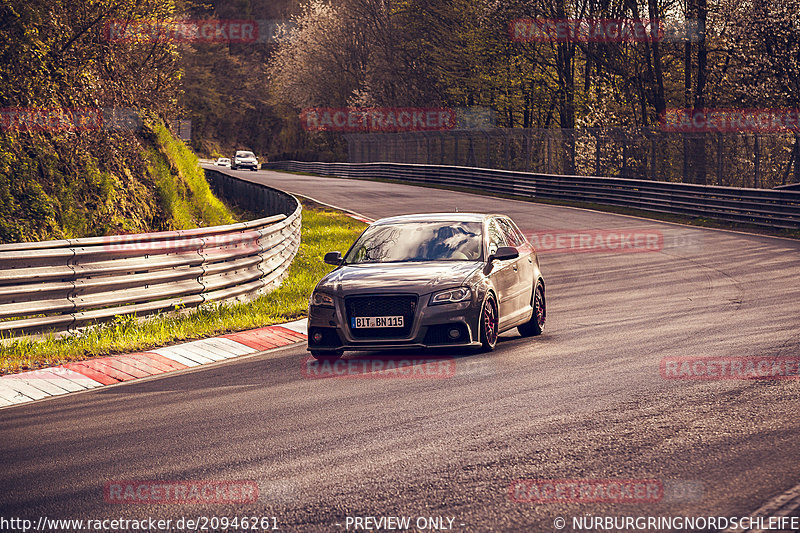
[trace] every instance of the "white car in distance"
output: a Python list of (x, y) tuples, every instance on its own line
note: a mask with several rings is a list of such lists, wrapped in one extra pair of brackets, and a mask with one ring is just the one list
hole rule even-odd
[(259, 162), (253, 152), (247, 151), (237, 151), (231, 161), (231, 169), (236, 170), (240, 168), (248, 168), (254, 171), (258, 170)]

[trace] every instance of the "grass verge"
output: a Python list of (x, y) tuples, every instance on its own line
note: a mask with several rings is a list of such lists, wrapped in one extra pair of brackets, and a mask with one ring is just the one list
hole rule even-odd
[(61, 337), (52, 334), (36, 338), (25, 338), (10, 340), (0, 344), (0, 374), (11, 373), (57, 365), (67, 362), (105, 355), (143, 351), (181, 341), (195, 339), (275, 324), (306, 316), (309, 297), (317, 281), (333, 268), (321, 262), (325, 252), (335, 250), (345, 251), (367, 225), (341, 213), (303, 199), (302, 236), (299, 251), (288, 271), (288, 277), (277, 289), (250, 302), (230, 304), (213, 304), (179, 314), (162, 314), (143, 320), (121, 316), (109, 323), (93, 326), (76, 333)]
[(211, 226), (231, 224), (236, 221), (224, 203), (213, 195), (197, 156), (180, 140), (174, 137), (161, 122), (150, 125), (157, 142), (158, 151), (150, 150), (148, 170), (155, 183), (164, 208), (169, 216), (171, 229), (189, 229), (202, 226)]

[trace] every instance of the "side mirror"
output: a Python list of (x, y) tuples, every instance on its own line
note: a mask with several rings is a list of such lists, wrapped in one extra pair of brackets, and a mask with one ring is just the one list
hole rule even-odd
[(340, 251), (333, 251), (325, 254), (324, 259), (324, 263), (336, 266), (340, 266), (343, 260)]
[(500, 246), (494, 254), (489, 257), (491, 263), (494, 260), (508, 260), (515, 259), (519, 257), (519, 252), (516, 247), (508, 246)]

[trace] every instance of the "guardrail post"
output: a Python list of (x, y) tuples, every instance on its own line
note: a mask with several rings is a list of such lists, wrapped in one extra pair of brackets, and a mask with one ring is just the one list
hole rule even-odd
[(758, 133), (754, 133), (754, 146), (753, 150), (754, 154), (754, 188), (758, 188), (760, 183), (760, 137)]
[(552, 174), (552, 167), (551, 144), (551, 138), (549, 130), (545, 131), (546, 151), (546, 171), (548, 174)]
[(622, 166), (620, 174), (621, 177), (625, 178), (629, 177), (628, 166), (628, 145), (627, 138), (624, 134), (622, 137)]
[(486, 141), (486, 168), (492, 168), (491, 160), (492, 162), (491, 153), (491, 141), (490, 136), (487, 130), (481, 130), (484, 136)]
[(716, 136), (717, 138), (717, 168), (716, 185), (724, 185), (723, 168), (723, 161), (724, 143), (722, 133), (718, 132)]

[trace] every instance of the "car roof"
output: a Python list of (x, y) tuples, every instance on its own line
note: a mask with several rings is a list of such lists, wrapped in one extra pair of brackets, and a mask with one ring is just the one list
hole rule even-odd
[(390, 224), (416, 222), (481, 222), (488, 218), (499, 215), (472, 213), (451, 212), (449, 213), (423, 213), (390, 217), (380, 219), (374, 222), (373, 225), (384, 224)]

